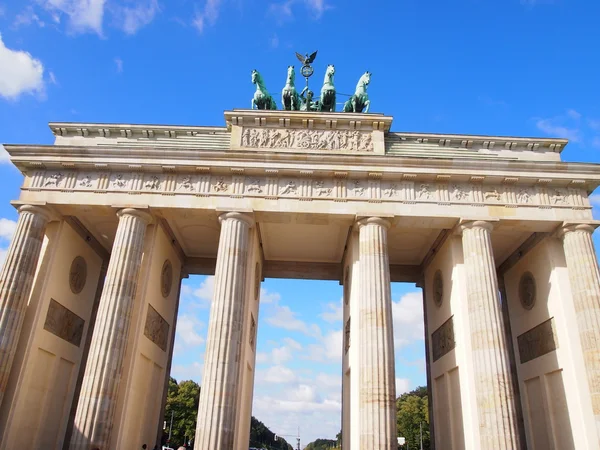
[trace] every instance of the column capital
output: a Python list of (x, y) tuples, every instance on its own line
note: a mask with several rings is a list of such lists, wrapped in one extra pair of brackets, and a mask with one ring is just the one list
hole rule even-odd
[(18, 209), (19, 213), (27, 212), (33, 214), (38, 215), (45, 219), (46, 221), (50, 221), (52, 217), (52, 212), (47, 208), (43, 206), (24, 204), (26, 205), (21, 205)]
[(367, 225), (376, 225), (386, 228), (384, 229), (389, 229), (391, 226), (391, 220), (384, 218), (375, 216), (373, 217), (367, 217), (357, 220), (355, 226), (359, 229)]
[(457, 229), (457, 234), (462, 235), (463, 231), (467, 229), (471, 229), (476, 228), (484, 229), (490, 232), (492, 231), (495, 225), (493, 221), (461, 219)]
[(219, 215), (219, 222), (221, 225), (224, 220), (232, 219), (244, 222), (251, 228), (254, 226), (255, 222), (253, 218), (249, 215), (245, 213), (239, 212), (227, 212)]
[(579, 222), (581, 223), (573, 222), (564, 222), (559, 228), (556, 233), (557, 237), (564, 240), (565, 235), (571, 232), (578, 231), (582, 231), (591, 234), (600, 224), (594, 221), (595, 222)]
[(124, 208), (117, 211), (117, 216), (120, 218), (125, 215), (135, 216), (143, 221), (147, 225), (152, 222), (153, 217), (149, 213), (139, 209), (131, 208)]

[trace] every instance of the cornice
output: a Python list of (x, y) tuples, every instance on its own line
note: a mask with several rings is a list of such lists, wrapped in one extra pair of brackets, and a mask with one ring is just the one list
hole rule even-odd
[(139, 147), (124, 152), (122, 147), (15, 145), (7, 144), (5, 148), (11, 157), (11, 161), (23, 172), (39, 169), (77, 169), (86, 170), (95, 169), (113, 171), (180, 172), (195, 171), (200, 167), (206, 170), (225, 170), (242, 169), (248, 172), (266, 170), (294, 171), (305, 170), (307, 166), (316, 171), (338, 173), (344, 165), (344, 171), (350, 173), (363, 173), (378, 172), (391, 175), (401, 174), (435, 178), (440, 174), (447, 176), (449, 181), (470, 179), (475, 172), (483, 183), (492, 178), (507, 183), (517, 183), (524, 180), (547, 183), (564, 182), (581, 185), (589, 191), (600, 185), (600, 165), (596, 164), (548, 161), (509, 160), (505, 159), (489, 160), (465, 157), (460, 159), (424, 158), (407, 156), (365, 155), (358, 156), (344, 153), (281, 153), (235, 150), (224, 152), (220, 150), (199, 150), (195, 149)]
[(173, 137), (186, 135), (191, 136), (198, 134), (227, 133), (227, 127), (190, 126), (178, 125), (127, 124), (93, 123), (61, 122), (50, 122), (49, 127), (55, 136), (103, 137), (131, 137), (138, 134), (147, 137)]

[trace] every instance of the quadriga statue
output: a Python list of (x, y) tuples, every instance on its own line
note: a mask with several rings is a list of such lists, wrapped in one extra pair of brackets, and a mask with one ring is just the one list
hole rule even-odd
[(275, 101), (269, 93), (266, 88), (262, 77), (258, 71), (254, 69), (252, 72), (252, 83), (256, 85), (256, 90), (251, 103), (251, 109), (255, 109), (264, 110), (276, 110), (277, 108)]
[(301, 102), (295, 86), (295, 73), (294, 66), (290, 65), (287, 71), (287, 75), (286, 84), (282, 91), (282, 105), (284, 110), (290, 111), (295, 111), (300, 110)]
[(345, 102), (343, 112), (363, 113), (369, 113), (370, 101), (368, 98), (367, 87), (370, 83), (371, 73), (367, 70), (360, 78), (357, 84), (355, 92), (349, 99)]

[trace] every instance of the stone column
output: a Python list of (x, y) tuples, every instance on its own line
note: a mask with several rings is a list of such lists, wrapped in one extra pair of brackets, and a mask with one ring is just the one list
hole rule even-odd
[(244, 293), (249, 242), (249, 231), (254, 223), (250, 217), (241, 213), (231, 212), (220, 216), (221, 228), (216, 267), (213, 300), (211, 310), (205, 355), (204, 370), (199, 405), (195, 443), (194, 450), (230, 450), (234, 448), (234, 438), (236, 430), (235, 411), (237, 396), (241, 346)]
[(142, 258), (145, 232), (152, 216), (142, 211), (128, 208), (118, 211), (119, 222), (97, 315), (73, 428), (70, 449), (85, 450), (93, 449), (110, 450), (109, 445), (124, 357), (126, 349), (130, 325), (132, 307), (135, 295)]
[(587, 376), (594, 415), (598, 430), (600, 430), (600, 273), (592, 239), (593, 226), (585, 224), (567, 224), (559, 231), (562, 239), (569, 276), (574, 306)]
[(359, 241), (360, 297), (359, 302), (359, 348), (360, 398), (359, 403), (360, 413), (360, 449), (397, 450), (395, 375), (395, 370), (391, 296), (387, 234), (390, 222), (382, 218), (372, 217), (358, 221)]
[(24, 205), (19, 208), (19, 217), (15, 234), (10, 245), (0, 276), (0, 405), (6, 389), (21, 330), (25, 316), (27, 302), (31, 292), (34, 277), (44, 237), (46, 226), (50, 219), (50, 214), (46, 209), (38, 206)]
[(476, 398), (478, 423), (470, 425), (478, 428), (480, 436), (479, 448), (490, 450), (520, 449), (514, 393), (510, 369), (509, 355), (504, 335), (502, 312), (499, 295), (499, 289), (492, 249), (491, 236), (492, 224), (484, 221), (467, 221), (460, 225), (466, 275), (467, 307), (470, 326), (474, 383), (472, 387)]

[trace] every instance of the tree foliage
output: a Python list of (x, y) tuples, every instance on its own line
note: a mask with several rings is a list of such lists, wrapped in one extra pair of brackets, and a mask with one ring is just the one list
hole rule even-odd
[(404, 437), (407, 443), (406, 448), (415, 449), (420, 449), (420, 427), (422, 426), (423, 450), (430, 450), (430, 444), (429, 419), (427, 387), (419, 387), (412, 391), (401, 395), (397, 400), (397, 419), (398, 435)]
[(178, 384), (176, 380), (171, 377), (169, 383), (164, 420), (166, 424), (165, 433), (165, 439), (168, 438), (171, 421), (173, 415), (171, 435), (169, 446), (176, 448), (194, 439), (195, 433), (200, 391), (200, 386), (192, 380), (183, 381)]
[(321, 439), (317, 439), (306, 446), (304, 450), (329, 450), (337, 448), (337, 440)]
[(263, 448), (277, 450), (293, 450), (293, 448), (284, 438), (280, 437), (275, 438), (275, 434), (260, 421), (253, 417), (251, 418), (250, 442), (249, 447)]

